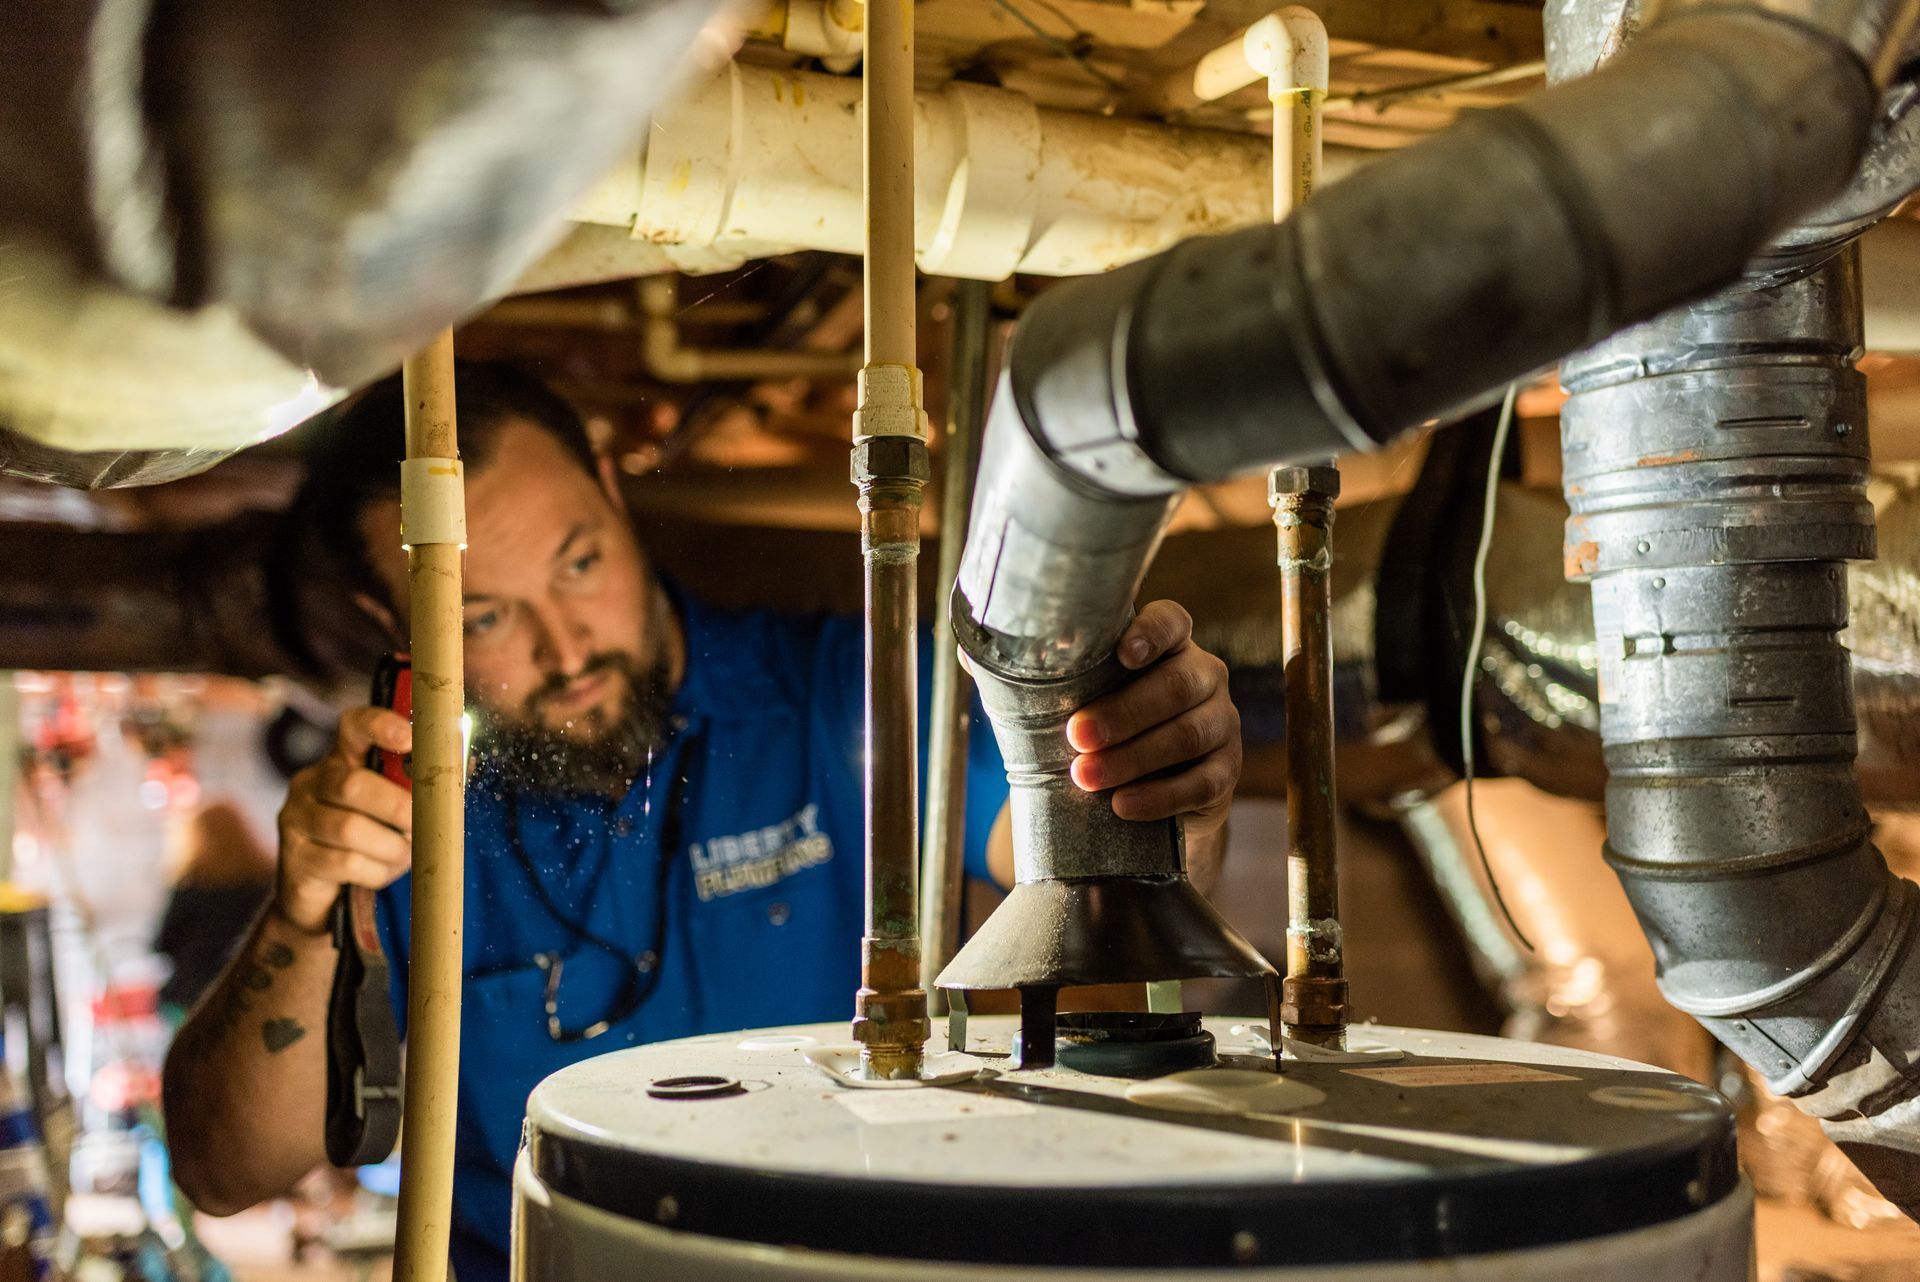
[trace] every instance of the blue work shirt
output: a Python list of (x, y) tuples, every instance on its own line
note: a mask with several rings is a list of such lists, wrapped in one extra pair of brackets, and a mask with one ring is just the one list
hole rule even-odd
[[(452, 1262), (461, 1282), (506, 1278), (512, 1172), (528, 1094), (544, 1077), (574, 1062), (631, 1045), (734, 1029), (850, 1018), (858, 986), (864, 898), (862, 797), (863, 639), (859, 620), (714, 610), (678, 600), (687, 642), (686, 671), (657, 760), (622, 799), (515, 795), (493, 770), (477, 771), (468, 790), (463, 1002)], [(984, 878), (987, 834), (1008, 793), (1003, 763), (976, 700), (970, 745), (965, 828), (969, 870)], [(556, 1042), (549, 1033), (544, 1001), (550, 973), (535, 958), (559, 956), (558, 1014), (563, 1030), (576, 1032), (616, 1013), (634, 968), (626, 961), (659, 947), (655, 989), (639, 1009), (590, 1041)], [(403, 877), (379, 896), (379, 924), (394, 973), (394, 999), (404, 1029), (411, 879)], [(930, 699), (931, 647), (922, 642), (921, 701)], [(584, 944), (555, 910), (611, 946)], [(921, 718), (922, 787), (928, 718)]]

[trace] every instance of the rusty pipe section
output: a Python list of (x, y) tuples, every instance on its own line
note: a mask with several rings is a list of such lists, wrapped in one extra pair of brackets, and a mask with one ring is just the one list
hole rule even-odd
[(1281, 989), (1280, 1014), (1287, 1036), (1319, 1046), (1344, 1050), (1348, 995), (1339, 912), (1333, 728), (1333, 649), (1331, 629), (1332, 528), (1340, 474), (1332, 465), (1277, 468), (1269, 476), (1269, 497), (1276, 529), (1282, 587), (1281, 624), (1286, 705), (1288, 914), (1286, 970)]

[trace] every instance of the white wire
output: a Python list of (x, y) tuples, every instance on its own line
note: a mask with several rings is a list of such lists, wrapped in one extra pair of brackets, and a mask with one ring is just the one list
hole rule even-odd
[(1460, 688), (1459, 723), (1464, 769), (1465, 799), (1468, 825), (1492, 895), (1513, 934), (1529, 952), (1535, 951), (1506, 903), (1495, 878), (1477, 824), (1474, 802), (1475, 769), (1472, 726), (1472, 693), (1480, 664), (1487, 611), (1485, 572), (1494, 529), (1498, 483), (1514, 412), (1519, 384), (1510, 384), (1505, 394), (1492, 441), (1481, 516), (1481, 526), (1472, 571), (1473, 619), (1467, 656)]

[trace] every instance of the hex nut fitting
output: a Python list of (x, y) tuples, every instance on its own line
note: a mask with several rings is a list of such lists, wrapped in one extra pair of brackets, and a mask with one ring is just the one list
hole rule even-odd
[(1271, 470), (1268, 480), (1268, 496), (1270, 505), (1283, 497), (1311, 493), (1323, 494), (1331, 500), (1340, 494), (1340, 475), (1337, 467), (1330, 463), (1314, 464), (1284, 466)]
[(1284, 1025), (1326, 1029), (1347, 1024), (1348, 984), (1344, 979), (1323, 979), (1287, 976), (1282, 982), (1281, 1017)]
[(930, 457), (925, 443), (913, 437), (888, 435), (865, 438), (856, 442), (851, 452), (850, 477), (854, 484), (861, 485), (876, 481), (908, 480), (924, 484), (931, 478)]

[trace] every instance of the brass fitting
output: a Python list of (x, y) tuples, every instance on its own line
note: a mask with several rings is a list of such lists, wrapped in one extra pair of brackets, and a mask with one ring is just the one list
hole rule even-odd
[(923, 1059), (923, 1049), (932, 1032), (925, 990), (920, 987), (918, 938), (887, 940), (868, 937), (862, 943), (864, 985), (858, 992), (851, 1036), (862, 1045), (862, 1059), (872, 1077), (916, 1076)]
[(1289, 1035), (1316, 1042), (1315, 1033), (1321, 1030), (1341, 1031), (1347, 1023), (1348, 983), (1344, 978), (1324, 978), (1301, 976), (1288, 976), (1282, 980), (1281, 1017)]

